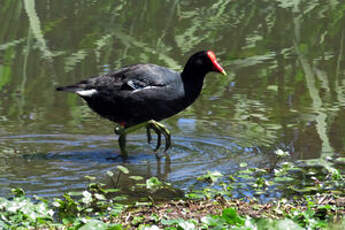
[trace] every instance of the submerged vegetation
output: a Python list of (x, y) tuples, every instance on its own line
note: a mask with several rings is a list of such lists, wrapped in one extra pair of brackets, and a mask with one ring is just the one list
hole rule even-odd
[[(155, 177), (145, 179), (139, 176), (128, 176), (136, 183), (129, 188), (134, 192), (145, 194), (137, 201), (122, 193), (120, 188), (107, 186), (99, 183), (90, 183), (86, 191), (80, 192), (72, 192), (64, 194), (63, 198), (56, 198), (52, 200), (46, 200), (39, 197), (28, 198), (22, 189), (12, 189), (13, 197), (9, 199), (0, 198), (0, 227), (6, 229), (97, 229), (191, 229), (341, 229), (345, 223), (345, 194), (343, 190), (345, 183), (345, 179), (336, 168), (325, 168), (324, 173), (318, 174), (307, 168), (291, 162), (281, 162), (282, 158), (286, 153), (279, 150), (275, 152), (279, 160), (274, 167), (270, 169), (248, 168), (245, 163), (241, 164), (242, 170), (233, 175), (223, 175), (219, 172), (210, 172), (198, 178), (199, 181), (206, 181), (208, 185), (204, 185), (199, 189), (192, 189), (181, 198), (177, 199), (162, 200), (160, 193), (171, 193), (177, 189)], [(283, 185), (288, 195), (262, 203), (255, 197), (269, 195), (284, 189), (275, 189)], [(108, 176), (117, 181), (122, 176), (129, 175), (129, 170), (122, 166), (118, 166), (116, 172), (107, 172)], [(290, 175), (299, 175), (295, 172), (302, 172), (304, 177), (299, 188), (291, 183)], [(243, 191), (256, 191), (252, 196), (245, 196), (246, 192), (241, 195), (233, 193), (235, 187), (242, 187)], [(92, 177), (87, 178), (91, 180), (96, 180)]]

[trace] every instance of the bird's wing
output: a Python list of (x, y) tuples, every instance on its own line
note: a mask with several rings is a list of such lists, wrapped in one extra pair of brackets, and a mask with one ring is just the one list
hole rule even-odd
[(63, 87), (56, 88), (59, 90), (75, 92), (79, 95), (85, 97), (89, 97), (99, 93), (99, 92), (112, 91), (112, 92), (116, 91), (119, 93), (124, 92), (122, 93), (129, 92), (136, 93), (141, 91), (147, 89), (154, 87), (163, 87), (167, 85), (176, 78), (175, 74), (179, 74), (178, 73), (163, 67), (158, 66), (153, 64), (138, 64), (125, 67), (113, 72), (106, 74), (102, 76), (94, 77), (84, 80), (74, 85)]
[(141, 90), (147, 87), (153, 87), (151, 86), (159, 87), (163, 87), (169, 84), (173, 80), (172, 76), (174, 72), (166, 68), (151, 64), (138, 64), (126, 68), (124, 71), (117, 72), (111, 76), (121, 85), (120, 90), (129, 90), (136, 91)]
[(118, 90), (127, 90), (131, 91), (143, 89), (150, 86), (164, 86), (168, 84), (173, 80), (172, 75), (178, 74), (166, 68), (151, 64), (137, 64), (122, 68), (114, 72), (104, 75), (104, 76), (88, 79), (85, 85), (89, 89), (93, 88), (99, 90), (106, 88), (110, 88)]

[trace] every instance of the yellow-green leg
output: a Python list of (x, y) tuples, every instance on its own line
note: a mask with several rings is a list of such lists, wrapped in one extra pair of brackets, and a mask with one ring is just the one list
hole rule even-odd
[(119, 139), (118, 139), (122, 157), (127, 158), (128, 154), (126, 150), (126, 136), (127, 134), (135, 131), (140, 128), (145, 127), (147, 127), (146, 128), (148, 143), (150, 143), (152, 139), (150, 131), (152, 129), (157, 135), (157, 143), (156, 147), (154, 151), (158, 150), (161, 144), (161, 134), (163, 134), (165, 138), (165, 150), (163, 151), (167, 151), (171, 145), (171, 138), (170, 131), (162, 124), (154, 120), (150, 120), (150, 121), (145, 122), (126, 128), (125, 128), (121, 126), (120, 125), (115, 128), (115, 134), (119, 135)]
[(122, 157), (124, 158), (128, 158), (128, 154), (125, 147), (126, 147), (126, 133), (125, 128), (119, 125), (120, 126), (115, 127), (115, 131), (114, 129), (115, 134), (119, 135), (119, 139), (118, 140), (121, 153)]
[(159, 148), (161, 144), (161, 134), (163, 134), (165, 138), (165, 150), (163, 151), (167, 151), (169, 148), (171, 144), (171, 138), (170, 131), (162, 124), (156, 121), (152, 120), (149, 120), (151, 121), (148, 121), (146, 126), (148, 139), (149, 144), (151, 142), (151, 138), (150, 129), (152, 129), (157, 135), (157, 144), (155, 149), (153, 150), (156, 151), (159, 149)]

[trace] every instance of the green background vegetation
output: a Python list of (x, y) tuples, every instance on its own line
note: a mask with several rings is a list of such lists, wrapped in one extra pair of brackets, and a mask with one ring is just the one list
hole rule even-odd
[[(173, 229), (204, 228), (216, 229), (233, 228), (246, 229), (288, 226), (314, 229), (341, 226), (345, 134), (344, 129), (345, 81), (344, 60), (345, 32), (345, 4), (339, 0), (326, 1), (316, 0), (241, 0), (189, 1), (185, 0), (103, 1), (68, 1), (0, 0), (0, 195), (7, 197), (0, 199), (0, 228), (33, 226), (57, 228), (80, 228), (84, 226), (102, 226), (106, 229), (119, 229), (130, 226), (134, 228), (147, 224)], [(117, 153), (110, 123), (93, 114), (77, 96), (55, 93), (55, 86), (68, 84), (133, 63), (155, 63), (180, 71), (188, 57), (202, 48), (214, 50), (220, 63), (230, 75), (227, 79), (211, 74), (207, 77), (203, 93), (194, 105), (165, 122), (172, 132), (174, 146), (170, 152), (172, 160), (161, 165), (145, 155), (152, 148), (144, 145), (145, 137), (142, 132), (130, 139), (129, 149), (135, 160), (126, 163), (131, 176), (141, 176), (149, 192), (143, 192), (144, 202), (152, 202), (150, 182), (166, 185), (161, 180), (170, 182), (175, 192), (162, 192), (180, 198), (176, 190), (183, 189), (189, 199), (206, 199), (218, 212), (211, 214), (201, 213), (198, 218), (170, 219), (152, 215), (151, 220), (136, 218), (126, 223), (122, 217), (138, 206), (113, 200), (114, 192), (103, 189), (120, 189), (125, 195), (132, 196), (125, 186), (131, 179), (126, 179), (117, 186), (110, 186), (117, 175), (108, 175), (105, 171), (116, 172), (117, 162), (106, 162), (104, 155)], [(233, 198), (256, 202), (258, 210), (264, 210), (260, 203), (273, 202), (273, 211), (265, 216), (256, 216), (250, 211), (242, 210), (228, 200)], [(88, 175), (97, 178), (95, 184), (105, 183), (106, 187), (87, 187)], [(20, 189), (15, 190), (16, 198), (10, 199), (9, 190), (16, 187), (23, 187), (28, 195), (24, 197)], [(226, 200), (226, 205), (216, 198), (220, 195)], [(69, 190), (78, 191), (78, 195), (68, 195)], [(41, 200), (48, 195), (61, 197)], [(278, 154), (290, 153), (286, 159)], [(153, 175), (160, 179), (151, 181)], [(154, 169), (145, 170), (147, 165)]]

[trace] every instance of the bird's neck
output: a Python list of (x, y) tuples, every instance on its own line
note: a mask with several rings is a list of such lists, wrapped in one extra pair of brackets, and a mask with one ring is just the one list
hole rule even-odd
[(186, 97), (190, 103), (193, 103), (198, 96), (200, 95), (202, 88), (204, 80), (206, 73), (194, 70), (193, 71), (189, 71), (185, 69), (181, 74), (181, 76), (183, 83)]

